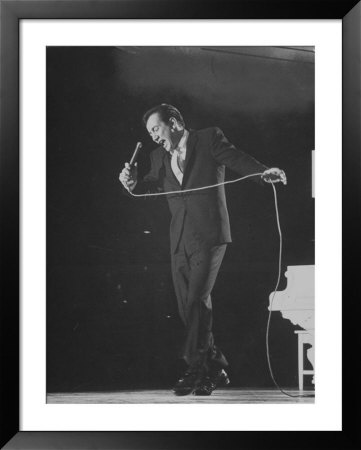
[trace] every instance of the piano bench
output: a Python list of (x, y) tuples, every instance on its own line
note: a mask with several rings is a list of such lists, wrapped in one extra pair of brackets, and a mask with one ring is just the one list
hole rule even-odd
[(298, 374), (299, 390), (303, 391), (303, 380), (305, 375), (314, 375), (314, 370), (304, 370), (304, 344), (310, 344), (313, 346), (314, 337), (306, 330), (296, 330), (294, 331), (298, 336)]

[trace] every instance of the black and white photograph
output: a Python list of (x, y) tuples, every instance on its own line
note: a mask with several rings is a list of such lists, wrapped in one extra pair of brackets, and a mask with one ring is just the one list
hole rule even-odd
[(360, 447), (357, 358), (358, 329), (357, 262), (360, 221), (360, 0), (211, 2), (98, 0), (0, 0), (0, 223), (0, 362), (0, 447), (6, 449), (157, 449), (310, 448), (355, 449)]
[(315, 46), (166, 46), (47, 46), (46, 51), (46, 398), (47, 404), (143, 404), (166, 403), (207, 404), (314, 404), (318, 374), (315, 367), (315, 207)]

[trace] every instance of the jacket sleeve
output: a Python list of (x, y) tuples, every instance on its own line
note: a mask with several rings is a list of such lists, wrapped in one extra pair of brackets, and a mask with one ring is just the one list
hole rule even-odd
[[(228, 140), (224, 135), (221, 129), (217, 128), (213, 128), (212, 145), (212, 155), (218, 163), (224, 165), (233, 171), (243, 176), (244, 176), (256, 173), (262, 173), (269, 168), (251, 156), (236, 147), (231, 143)], [(265, 184), (260, 177), (252, 177), (252, 180)]]

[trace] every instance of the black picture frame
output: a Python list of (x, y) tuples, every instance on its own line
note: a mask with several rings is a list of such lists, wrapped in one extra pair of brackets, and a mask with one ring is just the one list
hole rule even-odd
[[(146, 449), (165, 448), (169, 449), (256, 448), (314, 448), (355, 449), (360, 447), (360, 410), (358, 394), (357, 345), (360, 341), (358, 333), (358, 290), (351, 286), (357, 286), (356, 270), (359, 262), (351, 257), (359, 254), (360, 205), (361, 121), (361, 73), (361, 0), (290, 0), (206, 1), (124, 0), (87, 1), (77, 0), (33, 0), (0, 0), (1, 30), (1, 125), (0, 162), (0, 250), (1, 348), (1, 387), (0, 446), (7, 449), (48, 449), (52, 448), (73, 449), (99, 448), (104, 449)], [(19, 205), (19, 166), (21, 162), (19, 158), (19, 24), (21, 19), (108, 19), (116, 19), (294, 19), (342, 19), (343, 77), (343, 130), (342, 151), (343, 175), (342, 185), (343, 213), (343, 351), (343, 422), (342, 431), (322, 432), (158, 432), (71, 432), (19, 431)]]

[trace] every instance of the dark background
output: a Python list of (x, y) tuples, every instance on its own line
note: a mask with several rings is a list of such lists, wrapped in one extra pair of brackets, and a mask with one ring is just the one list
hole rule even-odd
[[(144, 146), (137, 163), (141, 174), (147, 172), (149, 153), (154, 147), (141, 124), (142, 114), (150, 107), (165, 102), (173, 104), (181, 110), (189, 128), (220, 126), (229, 140), (267, 165), (284, 168), (288, 178), (288, 186), (277, 185), (280, 218), (283, 235), (283, 274), (288, 265), (314, 264), (314, 200), (311, 194), (311, 152), (314, 148), (314, 56), (313, 48), (261, 47), (48, 47), (47, 53), (47, 392), (64, 391), (170, 387), (174, 383), (178, 368), (175, 355), (182, 329), (177, 313), (170, 273), (168, 226), (170, 217), (165, 199), (133, 199), (123, 195), (118, 176), (125, 162), (129, 160), (137, 141), (141, 140)], [(266, 329), (270, 293), (274, 290), (277, 279), (279, 241), (271, 186), (262, 187), (248, 180), (226, 186), (233, 241), (229, 246), (213, 294), (215, 338), (230, 362), (229, 373), (234, 387), (273, 387), (268, 369), (266, 350)], [(275, 311), (272, 315), (269, 339), (272, 366), (277, 383), (285, 387), (297, 386), (297, 338), (292, 324)], [(287, 280), (282, 275), (279, 290), (286, 288)], [(226, 179), (238, 177), (229, 171)]]

